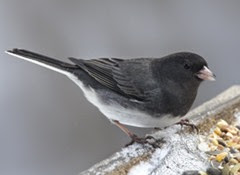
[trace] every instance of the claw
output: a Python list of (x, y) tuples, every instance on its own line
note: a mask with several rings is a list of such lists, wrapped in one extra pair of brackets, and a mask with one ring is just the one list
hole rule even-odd
[[(133, 144), (134, 143), (144, 144), (142, 145), (147, 144), (148, 144), (154, 148), (160, 148), (161, 145), (159, 144), (164, 140), (160, 139), (159, 140), (150, 135), (145, 137), (146, 138), (141, 138), (134, 134), (131, 136), (131, 138), (132, 140), (127, 144), (124, 146), (126, 147)], [(151, 139), (155, 141), (151, 142), (148, 140), (152, 140)]]
[(199, 130), (196, 125), (195, 125), (191, 123), (190, 123), (189, 119), (182, 119), (182, 120), (176, 123), (177, 124), (181, 125), (182, 128), (185, 124), (185, 126), (190, 126), (194, 132), (195, 129), (198, 135), (199, 131)]
[[(148, 144), (152, 146), (153, 148), (157, 148), (160, 147), (163, 140), (164, 139), (159, 139), (159, 140), (154, 138), (153, 136), (149, 136), (151, 135), (144, 137), (146, 138), (141, 138), (134, 134), (130, 131), (123, 125), (118, 121), (114, 120), (112, 122), (117, 126), (125, 133), (131, 138), (131, 142), (130, 142), (124, 146), (126, 147), (133, 144), (134, 143), (138, 143), (144, 145), (144, 144)], [(152, 142), (148, 141), (150, 140), (155, 140)]]

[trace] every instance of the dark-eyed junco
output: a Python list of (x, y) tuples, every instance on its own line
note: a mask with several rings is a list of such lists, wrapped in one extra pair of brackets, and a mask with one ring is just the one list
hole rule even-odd
[(74, 64), (67, 63), (45, 56), (21, 49), (15, 49), (6, 51), (9, 54), (40, 65), (56, 71), (66, 75), (80, 87), (84, 93), (85, 97), (94, 105), (111, 121), (119, 127), (130, 137), (135, 141), (143, 143), (143, 139), (139, 138), (128, 130), (124, 125), (129, 125), (139, 127), (151, 128), (155, 127), (162, 128), (173, 124), (180, 121), (182, 117), (188, 112), (195, 99), (199, 85), (204, 80), (215, 80), (214, 75), (209, 69), (206, 61), (200, 56), (196, 54), (188, 52), (181, 52), (158, 58), (135, 58), (131, 59), (109, 58), (103, 58), (87, 60), (73, 58), (69, 58)]

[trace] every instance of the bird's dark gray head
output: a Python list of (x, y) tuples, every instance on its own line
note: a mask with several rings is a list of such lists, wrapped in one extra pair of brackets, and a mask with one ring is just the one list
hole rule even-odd
[(156, 78), (160, 78), (162, 80), (168, 80), (180, 83), (189, 83), (193, 85), (198, 85), (204, 80), (215, 80), (215, 75), (209, 70), (208, 65), (204, 58), (194, 53), (186, 52), (181, 52), (169, 55), (157, 60), (153, 63), (153, 74), (154, 74)]

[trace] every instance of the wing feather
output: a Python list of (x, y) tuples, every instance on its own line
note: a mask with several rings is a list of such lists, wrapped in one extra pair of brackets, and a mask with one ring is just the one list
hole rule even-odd
[(76, 64), (85, 71), (92, 77), (104, 86), (128, 98), (140, 101), (144, 101), (147, 99), (144, 93), (140, 92), (140, 90), (136, 87), (134, 85), (131, 80), (131, 77), (127, 75), (128, 74), (121, 69), (121, 63), (125, 60), (121, 59), (115, 58), (108, 59), (110, 58), (104, 58), (88, 60), (77, 59), (73, 58), (69, 58), (70, 60)]

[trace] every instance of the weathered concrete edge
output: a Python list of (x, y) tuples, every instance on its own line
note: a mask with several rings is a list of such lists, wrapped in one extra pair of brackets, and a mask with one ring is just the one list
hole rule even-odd
[[(190, 118), (196, 123), (198, 123), (206, 118), (207, 116), (212, 115), (217, 113), (228, 106), (233, 104), (240, 99), (240, 86), (232, 86), (232, 87), (223, 92), (209, 101), (196, 108), (189, 112), (186, 116), (186, 118)], [(123, 150), (119, 152), (116, 153), (107, 159), (100, 162), (95, 165), (89, 169), (80, 173), (80, 175), (104, 174), (111, 171), (112, 170), (121, 165), (124, 164), (132, 159), (150, 154), (151, 154), (151, 150), (149, 149), (144, 149), (141, 147), (139, 147), (135, 154), (130, 154), (132, 153), (127, 154), (126, 151), (123, 155)]]

